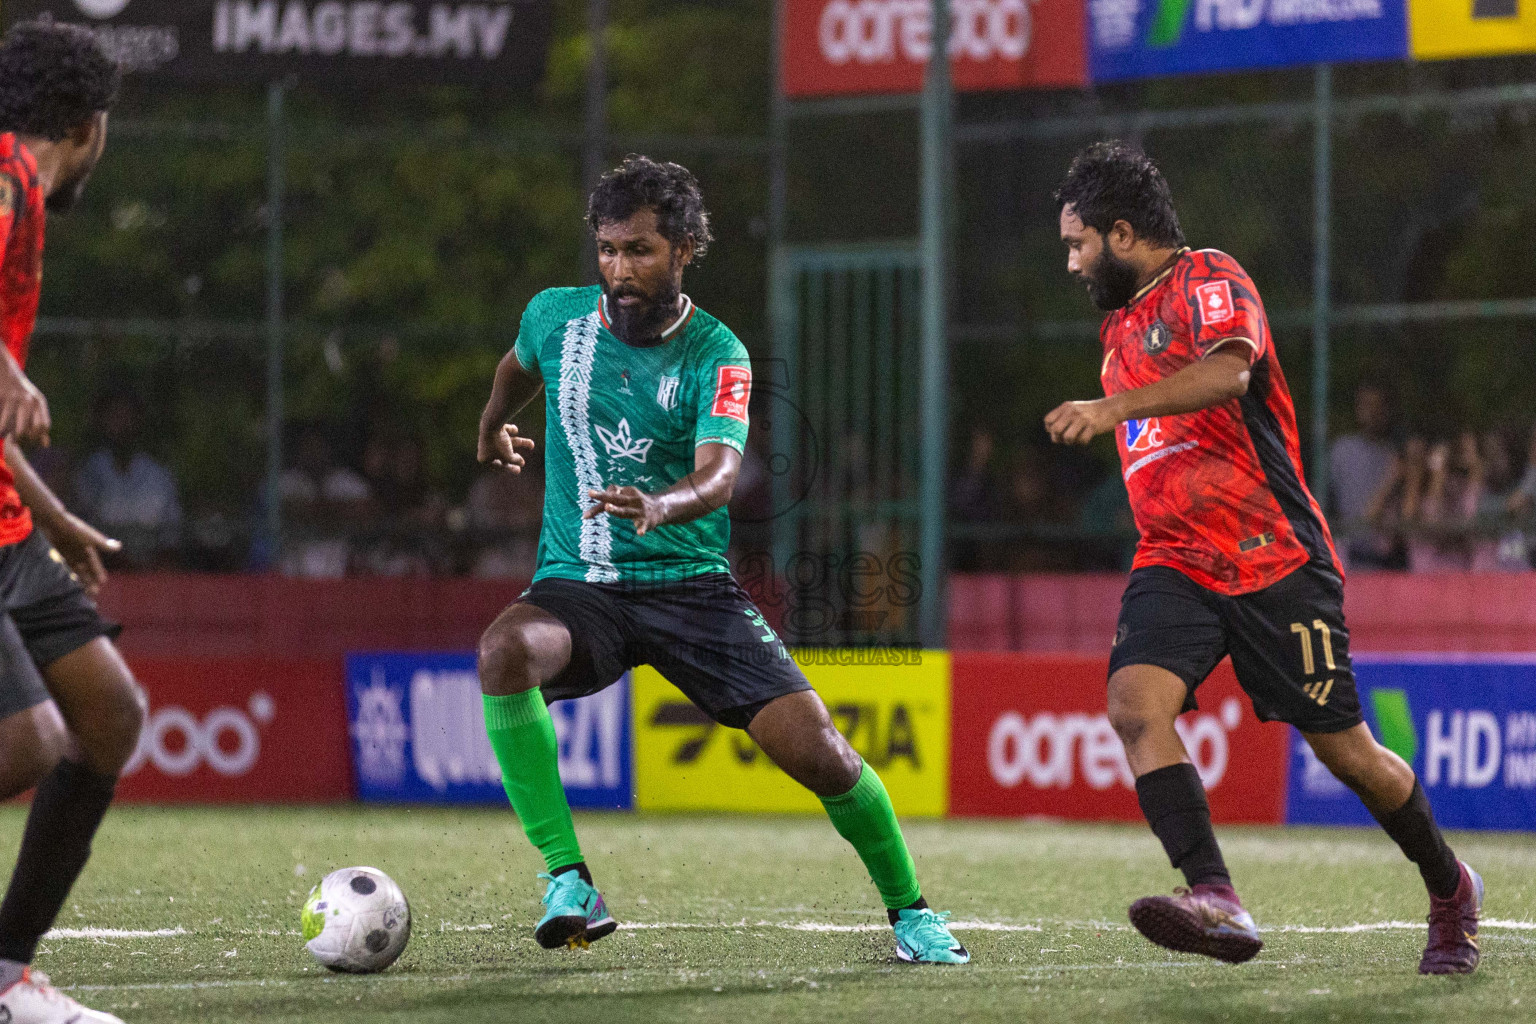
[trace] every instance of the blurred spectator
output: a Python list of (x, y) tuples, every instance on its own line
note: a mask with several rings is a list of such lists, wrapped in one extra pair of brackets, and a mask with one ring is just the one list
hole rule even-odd
[(1372, 523), (1368, 512), (1382, 487), (1389, 482), (1397, 455), (1397, 449), (1391, 438), (1391, 407), (1386, 390), (1378, 385), (1366, 382), (1357, 389), (1354, 402), (1357, 431), (1340, 437), (1332, 445), (1329, 455), (1329, 491), (1339, 531), (1345, 536), (1343, 553), (1350, 571), (1403, 568), (1402, 540), (1392, 532)]
[(1529, 570), (1530, 566), (1528, 538), (1523, 530), (1506, 522), (1516, 504), (1517, 489), (1516, 461), (1510, 437), (1503, 430), (1492, 430), (1480, 437), (1481, 471), (1481, 486), (1475, 511), (1476, 525), (1479, 535), (1473, 546), (1472, 570), (1478, 572), (1508, 572)]
[(482, 473), (470, 488), (465, 507), (466, 525), (477, 541), (470, 571), (476, 577), (531, 580), (535, 570), (544, 494), (542, 467), (532, 457), (519, 475), (496, 469)]
[(96, 410), (97, 429), (106, 446), (89, 455), (76, 474), (74, 484), (76, 509), (82, 517), (123, 542), (120, 562), (134, 568), (152, 568), (171, 562), (180, 540), (182, 511), (173, 474), (141, 448), (142, 408), (137, 396), (129, 392), (114, 392), (103, 397)]
[(348, 535), (366, 518), (372, 494), (368, 481), (354, 470), (337, 464), (327, 432), (316, 424), (303, 428), (295, 447), (295, 464), (281, 476), (280, 486), (285, 515), (285, 539), (281, 561), (282, 572), (291, 575), (326, 578), (345, 576), (351, 567), (353, 548)]
[(1466, 430), (1453, 443), (1441, 440), (1428, 447), (1418, 487), (1405, 490), (1404, 521), (1411, 531), (1408, 543), (1409, 569), (1414, 572), (1445, 572), (1470, 570), (1472, 562), (1472, 534), (1483, 485), (1483, 464), (1476, 435)]
[(1084, 498), (1078, 517), (1078, 525), (1083, 532), (1091, 537), (1106, 538), (1096, 546), (1106, 554), (1106, 564), (1094, 567), (1129, 571), (1133, 563), (1137, 542), (1137, 532), (1124, 479), (1117, 464)]
[(380, 432), (371, 437), (364, 450), (363, 469), (372, 490), (376, 515), (369, 538), (357, 559), (362, 571), (385, 576), (419, 575), (448, 570), (450, 561), (445, 533), (449, 503), (427, 481), (424, 448), (417, 438)]
[[(975, 524), (996, 521), (1002, 502), (1002, 486), (994, 467), (995, 441), (993, 434), (985, 428), (979, 426), (972, 429), (964, 466), (952, 484), (949, 499), (950, 514), (956, 524)], [(987, 552), (993, 546), (977, 539), (957, 539), (953, 547), (955, 568), (962, 572), (988, 568)]]

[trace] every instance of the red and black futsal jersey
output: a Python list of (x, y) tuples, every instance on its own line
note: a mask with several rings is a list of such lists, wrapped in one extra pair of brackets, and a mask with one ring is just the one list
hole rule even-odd
[[(0, 339), (16, 362), (24, 368), (39, 304), (45, 224), (45, 196), (38, 180), (36, 160), (12, 133), (0, 134), (0, 258)], [(0, 545), (11, 545), (25, 539), (32, 531), (31, 515), (15, 489), (13, 475), (0, 456)]]
[(1108, 315), (1100, 330), (1105, 352), (1101, 377), (1107, 396), (1148, 386), (1219, 350), (1242, 352), (1253, 366), (1247, 395), (1193, 413), (1129, 421), (1116, 428), (1122, 468), (1140, 538), (1134, 568), (1160, 565), (1175, 569), (1207, 589), (1231, 597), (1271, 586), (1308, 562), (1318, 562), (1343, 576), (1326, 521), (1304, 482), (1294, 405), (1273, 347), (1263, 306), (1254, 283), (1232, 257), (1216, 250), (1184, 251), (1125, 307)]

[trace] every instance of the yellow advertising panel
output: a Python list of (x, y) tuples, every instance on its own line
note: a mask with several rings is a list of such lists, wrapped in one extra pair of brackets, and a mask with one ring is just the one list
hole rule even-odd
[[(950, 662), (948, 652), (881, 649), (797, 650), (795, 658), (822, 697), (840, 731), (880, 775), (900, 816), (943, 816), (947, 811), (950, 728)], [(822, 812), (818, 799), (781, 772), (744, 732), (712, 723), (655, 670), (645, 666), (633, 672), (636, 807), (648, 811)]]
[(1412, 54), (1417, 59), (1437, 59), (1530, 52), (1536, 52), (1536, 0), (1408, 0)]

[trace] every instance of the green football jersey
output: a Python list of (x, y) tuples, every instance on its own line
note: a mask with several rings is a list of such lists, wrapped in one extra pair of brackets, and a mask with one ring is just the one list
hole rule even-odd
[(606, 328), (599, 287), (548, 289), (533, 298), (523, 316), (514, 352), (522, 367), (544, 379), (546, 396), (545, 501), (535, 580), (552, 577), (591, 582), (640, 583), (676, 581), (707, 573), (728, 571), (729, 513), (723, 507), (689, 522), (664, 526), (637, 537), (633, 521), (605, 514), (585, 520), (582, 513), (592, 504), (587, 491), (631, 485), (651, 494), (665, 490), (694, 469), (696, 447), (708, 443), (726, 444), (741, 453), (747, 437), (751, 370), (746, 349), (729, 329), (686, 299), (680, 317), (654, 346), (627, 345)]

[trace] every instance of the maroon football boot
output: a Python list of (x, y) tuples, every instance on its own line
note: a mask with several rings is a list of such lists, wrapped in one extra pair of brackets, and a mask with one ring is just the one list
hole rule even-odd
[(1428, 942), (1419, 967), (1420, 974), (1465, 974), (1474, 971), (1480, 960), (1478, 929), (1485, 885), (1480, 876), (1463, 862), (1460, 866), (1460, 883), (1454, 895), (1443, 899), (1431, 896), (1431, 908), (1429, 917)]
[(1263, 945), (1251, 915), (1243, 907), (1231, 886), (1199, 884), (1190, 889), (1176, 889), (1174, 895), (1147, 897), (1134, 902), (1129, 911), (1130, 920), (1140, 933), (1152, 942), (1174, 951), (1204, 955), (1230, 963), (1242, 963), (1254, 957)]

